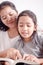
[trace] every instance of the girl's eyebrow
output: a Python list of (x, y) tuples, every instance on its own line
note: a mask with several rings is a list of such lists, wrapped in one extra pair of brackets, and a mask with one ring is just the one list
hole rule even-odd
[(20, 24), (23, 24), (23, 22), (20, 22)]
[[(25, 23), (22, 22), (18, 23), (21, 24), (25, 24)], [(26, 24), (30, 24), (32, 23), (26, 23)]]

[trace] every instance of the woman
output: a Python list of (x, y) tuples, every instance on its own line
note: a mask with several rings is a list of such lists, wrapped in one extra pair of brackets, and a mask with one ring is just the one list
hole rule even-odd
[[(16, 20), (18, 15), (18, 12), (17, 11), (15, 5), (12, 2), (9, 2), (9, 1), (5, 1), (1, 3), (1, 5), (0, 5), (0, 57), (6, 57), (7, 56), (11, 58), (13, 58), (13, 56), (12, 57), (10, 57), (10, 55), (7, 54), (8, 50), (10, 50), (10, 51), (13, 50), (13, 48), (17, 40), (19, 39), (19, 36), (17, 31), (17, 24), (16, 24)], [(18, 50), (14, 49), (14, 51), (12, 51), (14, 56), (16, 55), (17, 52), (19, 57), (21, 56)], [(11, 49), (9, 49), (10, 47)], [(8, 50), (7, 49), (8, 49)], [(11, 54), (11, 53), (10, 54)], [(15, 54), (15, 55), (14, 55)], [(20, 56), (19, 55), (20, 55)], [(15, 58), (14, 58), (15, 59)]]

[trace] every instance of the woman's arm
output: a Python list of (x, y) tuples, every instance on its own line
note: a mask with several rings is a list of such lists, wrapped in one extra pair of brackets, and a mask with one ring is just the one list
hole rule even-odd
[(7, 50), (0, 52), (0, 57), (4, 57), (3, 58), (7, 56)]
[(22, 57), (20, 53), (17, 49), (13, 48), (9, 48), (11, 49), (8, 49), (4, 51), (0, 52), (0, 57), (7, 57), (13, 59), (22, 58)]

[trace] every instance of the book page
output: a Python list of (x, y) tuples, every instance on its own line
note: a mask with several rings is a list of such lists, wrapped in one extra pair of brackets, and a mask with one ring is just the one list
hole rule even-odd
[(20, 64), (21, 63), (27, 65), (40, 65), (36, 63), (31, 61), (28, 61), (21, 59), (18, 60), (14, 60), (14, 64), (12, 65), (17, 65), (19, 63)]
[(9, 62), (10, 65), (22, 65), (20, 64), (24, 65), (22, 64), (29, 65), (40, 65), (36, 63), (31, 61), (27, 61), (22, 59), (14, 60), (7, 58), (0, 58), (0, 62), (1, 61)]

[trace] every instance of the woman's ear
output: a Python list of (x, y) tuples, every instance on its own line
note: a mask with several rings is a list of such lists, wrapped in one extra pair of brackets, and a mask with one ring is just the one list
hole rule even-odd
[(37, 29), (37, 25), (34, 26), (34, 31), (38, 30)]

